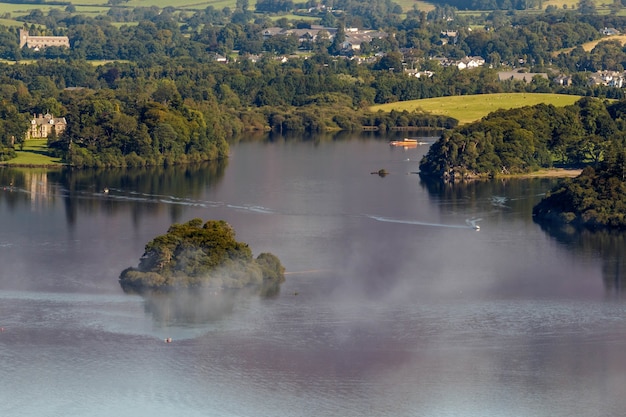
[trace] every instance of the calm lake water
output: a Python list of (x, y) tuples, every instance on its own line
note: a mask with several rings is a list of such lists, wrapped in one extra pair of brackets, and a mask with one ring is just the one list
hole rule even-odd
[[(124, 417), (193, 416), (243, 417), (458, 416), (619, 416), (626, 410), (626, 302), (622, 293), (626, 275), (624, 235), (548, 231), (532, 221), (531, 208), (556, 180), (499, 181), (455, 187), (425, 184), (416, 173), (427, 145), (411, 149), (393, 148), (381, 139), (350, 137), (341, 139), (254, 141), (235, 144), (228, 164), (138, 171), (71, 172), (0, 168), (0, 388), (0, 416)], [(145, 244), (174, 223), (197, 218), (227, 220), (255, 254), (271, 251), (281, 259), (289, 275), (278, 296), (266, 299), (244, 294), (233, 297), (145, 297), (124, 293), (117, 282), (121, 270), (137, 265)], [(385, 178), (370, 173), (381, 168), (390, 172)]]

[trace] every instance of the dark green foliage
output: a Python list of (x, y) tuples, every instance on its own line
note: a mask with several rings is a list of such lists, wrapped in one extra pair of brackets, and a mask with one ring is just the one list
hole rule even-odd
[(200, 219), (193, 219), (186, 223), (172, 225), (166, 234), (157, 237), (146, 245), (145, 252), (140, 261), (138, 268), (128, 268), (121, 273), (120, 282), (123, 287), (138, 290), (161, 289), (170, 289), (184, 287), (208, 287), (220, 289), (231, 289), (249, 287), (256, 287), (273, 292), (284, 280), (284, 269), (277, 257), (269, 253), (262, 253), (255, 260), (247, 244), (235, 240), (235, 233), (231, 226), (224, 221), (209, 220), (205, 223)]
[[(466, 125), (445, 133), (438, 142), (433, 145), (420, 163), (421, 174), (453, 180), (530, 172), (539, 168), (548, 168), (554, 165), (567, 166), (595, 163), (604, 160), (611, 145), (623, 135), (608, 109), (607, 104), (597, 99), (583, 98), (574, 105), (562, 108), (542, 104), (518, 109), (496, 111), (477, 122)], [(620, 105), (613, 105), (611, 109), (615, 115), (620, 112)]]
[[(546, 91), (558, 89), (540, 76), (528, 84), (514, 80), (498, 81), (497, 70), (489, 67), (460, 71), (455, 67), (441, 67), (431, 56), (459, 57), (481, 54), (493, 66), (518, 64), (521, 58), (541, 69), (542, 65), (556, 59), (561, 67), (573, 71), (626, 66), (626, 55), (616, 42), (605, 42), (589, 53), (579, 48), (555, 58), (552, 52), (598, 38), (603, 27), (625, 27), (626, 18), (555, 11), (537, 15), (496, 13), (468, 18), (445, 5), (427, 14), (412, 9), (402, 21), (398, 5), (389, 0), (368, 1), (342, 0), (332, 4), (342, 15), (333, 16), (338, 32), (333, 43), (326, 36), (302, 46), (295, 37), (263, 37), (264, 30), (275, 24), (266, 17), (248, 15), (247, 1), (240, 1), (235, 12), (227, 8), (218, 11), (211, 6), (192, 14), (169, 7), (112, 8), (107, 18), (93, 18), (59, 10), (33, 12), (23, 17), (32, 35), (68, 35), (72, 48), (48, 48), (38, 51), (18, 47), (18, 29), (0, 26), (0, 58), (38, 60), (27, 65), (1, 65), (0, 92), (1, 105), (0, 142), (13, 147), (23, 141), (24, 123), (34, 113), (51, 112), (68, 120), (66, 133), (49, 141), (56, 154), (73, 167), (133, 167), (189, 163), (224, 158), (229, 154), (226, 140), (247, 131), (314, 132), (345, 130), (435, 127), (453, 128), (455, 121), (421, 112), (372, 114), (364, 110), (372, 104), (443, 96), (512, 91)], [(539, 130), (520, 121), (500, 123), (493, 118), (488, 139), (473, 148), (454, 142), (451, 146), (464, 155), (453, 162), (473, 172), (516, 172), (553, 164), (575, 164), (604, 159), (609, 131), (613, 138), (622, 136), (626, 118), (598, 113), (600, 105), (590, 103), (586, 109), (590, 117), (575, 114), (555, 115), (567, 119), (557, 126), (545, 121)], [(340, 41), (347, 35), (343, 28), (348, 27), (381, 28), (389, 35), (362, 44), (360, 50), (345, 51)], [(581, 72), (570, 91), (589, 96), (622, 97), (626, 90), (601, 86), (589, 87)], [(274, 56), (308, 48), (314, 54), (281, 62)], [(406, 76), (405, 67), (432, 71), (432, 76), (419, 78)], [(305, 27), (312, 24), (283, 18), (278, 24), (284, 27)], [(345, 54), (372, 58), (377, 51), (383, 53), (369, 64), (346, 58)], [(215, 62), (216, 54), (232, 57), (234, 49), (241, 55), (227, 64)], [(518, 8), (522, 3), (493, 1), (492, 7)], [(114, 60), (102, 66), (90, 65), (86, 59)], [(266, 54), (254, 62), (247, 57), (248, 53)], [(442, 31), (458, 33), (454, 38), (443, 38)], [(111, 20), (137, 24), (113, 25)], [(491, 30), (467, 30), (483, 25)], [(291, 4), (281, 0), (262, 4)], [(580, 124), (591, 133), (581, 135)]]
[(604, 163), (596, 169), (589, 167), (585, 168), (580, 176), (574, 179), (567, 180), (547, 194), (545, 198), (532, 210), (537, 221), (561, 225), (570, 224), (574, 226), (595, 229), (603, 228), (626, 229), (626, 152), (620, 151), (613, 160)]
[(256, 11), (262, 13), (268, 13), (287, 12), (293, 10), (294, 4), (292, 0), (257, 0), (255, 7)]
[(21, 143), (24, 141), (25, 135), (30, 126), (27, 116), (19, 113), (16, 106), (6, 100), (0, 100), (0, 147), (2, 145), (11, 147)]
[(17, 157), (17, 155), (14, 148), (6, 146), (0, 145), (0, 162), (5, 161), (7, 161), (16, 157)]

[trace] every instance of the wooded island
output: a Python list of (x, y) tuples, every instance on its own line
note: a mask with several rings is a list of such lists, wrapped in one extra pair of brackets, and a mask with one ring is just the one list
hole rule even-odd
[(280, 284), (284, 282), (284, 268), (276, 256), (270, 253), (261, 253), (255, 259), (247, 244), (235, 240), (235, 233), (232, 227), (224, 221), (212, 220), (203, 223), (202, 219), (194, 219), (182, 224), (173, 224), (166, 234), (157, 237), (147, 244), (143, 255), (137, 268), (128, 268), (120, 274), (120, 284), (125, 290), (141, 292), (156, 290), (168, 291), (191, 288), (202, 289), (210, 289), (218, 291), (248, 288), (253, 288), (266, 295), (278, 292)]

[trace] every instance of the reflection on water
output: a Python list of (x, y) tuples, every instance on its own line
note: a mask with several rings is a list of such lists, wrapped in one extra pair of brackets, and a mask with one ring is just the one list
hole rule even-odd
[(497, 210), (521, 211), (528, 212), (537, 203), (538, 197), (543, 195), (549, 187), (556, 184), (559, 180), (552, 178), (518, 179), (501, 179), (489, 181), (472, 181), (465, 183), (452, 183), (426, 178), (420, 178), (420, 184), (434, 200), (445, 202), (445, 209), (453, 210), (467, 207), (468, 203), (479, 205), (487, 203), (490, 209)]
[[(540, 179), (480, 181), (453, 184), (425, 179), (421, 179), (420, 183), (429, 193), (431, 197), (445, 203), (441, 209), (454, 211), (465, 208), (469, 205), (483, 209), (483, 213), (489, 213), (489, 206), (493, 212), (503, 213), (508, 212), (520, 212), (529, 213), (544, 193), (560, 180), (556, 179)], [(599, 257), (602, 261), (602, 276), (607, 292), (617, 295), (626, 290), (626, 234), (618, 231), (600, 231), (578, 230), (570, 226), (559, 226), (546, 223), (539, 223), (541, 230), (571, 251), (582, 254), (586, 258)], [(528, 222), (535, 220), (530, 216), (525, 216)]]
[(618, 231), (602, 230), (594, 231), (585, 229), (579, 230), (569, 225), (561, 226), (549, 223), (540, 222), (541, 229), (565, 247), (586, 257), (599, 257), (602, 261), (602, 275), (606, 290), (611, 294), (621, 297), (626, 291), (626, 233)]
[(148, 292), (140, 294), (144, 300), (145, 310), (159, 327), (186, 327), (191, 325), (206, 324), (224, 319), (233, 313), (236, 304), (246, 303), (251, 297), (258, 296), (258, 291), (252, 289), (230, 290), (217, 290), (199, 289), (187, 290), (181, 289), (173, 292)]
[[(451, 186), (426, 182), (413, 174), (425, 149), (391, 149), (386, 141), (364, 137), (350, 139), (334, 138), (315, 140), (278, 139), (234, 144), (229, 166), (108, 171), (41, 172), (0, 168), (0, 328), (0, 374), (0, 415), (25, 417), (194, 416), (314, 417), (583, 416), (613, 417), (624, 413), (626, 377), (626, 308), (622, 300), (624, 239), (623, 235), (579, 233), (559, 234), (533, 223), (532, 207), (556, 180), (493, 181)], [(290, 273), (278, 294), (270, 298), (241, 293), (127, 294), (119, 287), (118, 274), (141, 256), (148, 242), (172, 224), (196, 218), (226, 220), (251, 247), (276, 254)], [(391, 172), (384, 179), (370, 174), (381, 167)], [(471, 230), (472, 220), (481, 226), (479, 231)]]
[[(138, 294), (144, 299), (145, 310), (157, 325), (169, 327), (185, 327), (191, 325), (211, 323), (225, 318), (232, 314), (236, 304), (244, 304), (254, 297), (272, 298), (278, 295), (280, 288), (279, 284), (275, 283), (270, 286), (259, 288), (225, 289), (210, 288), (182, 288), (170, 291), (144, 291)], [(135, 292), (124, 289), (126, 293), (131, 294)]]
[[(223, 177), (228, 161), (214, 161), (196, 165), (123, 169), (92, 170), (4, 168), (0, 168), (0, 186), (3, 192), (2, 199), (11, 207), (15, 207), (19, 201), (30, 201), (32, 210), (53, 204), (56, 199), (61, 199), (65, 203), (67, 224), (74, 224), (79, 210), (89, 211), (103, 209), (102, 200), (110, 202), (103, 207), (112, 213), (125, 208), (124, 202), (133, 208), (133, 217), (137, 218), (145, 212), (163, 209), (158, 203), (169, 202), (168, 208), (172, 219), (180, 218), (182, 211), (180, 205), (203, 204), (193, 199), (207, 188), (214, 187)], [(115, 200), (115, 205), (110, 200)]]

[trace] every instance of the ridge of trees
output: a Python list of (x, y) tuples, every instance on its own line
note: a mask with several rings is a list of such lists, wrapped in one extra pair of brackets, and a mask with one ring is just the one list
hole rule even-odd
[(617, 148), (624, 147), (626, 137), (624, 111), (625, 102), (610, 103), (591, 98), (583, 98), (574, 105), (561, 108), (543, 104), (515, 109), (497, 111), (476, 122), (446, 132), (429, 150), (420, 163), (420, 173), (425, 176), (437, 177), (452, 181), (484, 177), (494, 177), (505, 174), (517, 174), (554, 166), (582, 166), (588, 164), (596, 164), (614, 157)]
[(533, 209), (533, 216), (537, 222), (554, 224), (558, 226), (569, 225), (593, 229), (626, 229), (626, 152), (621, 148), (611, 153), (611, 157), (595, 168), (591, 166), (586, 167), (578, 177), (564, 181), (558, 186), (551, 190)]

